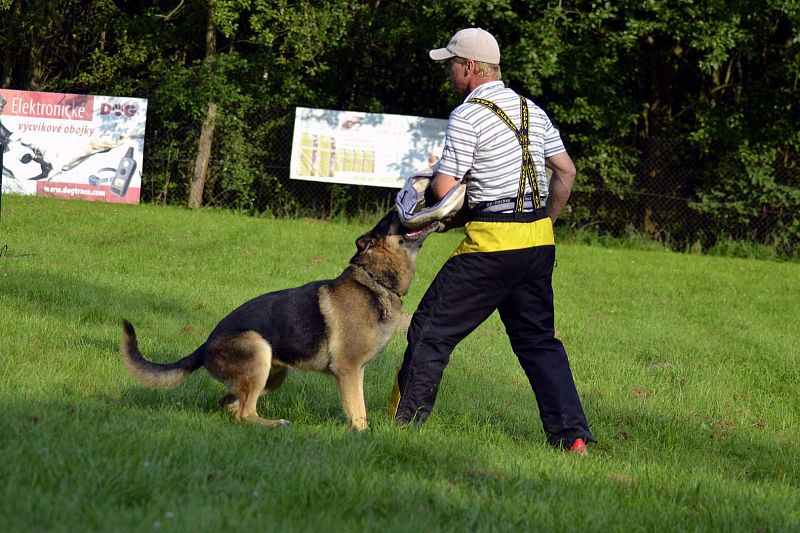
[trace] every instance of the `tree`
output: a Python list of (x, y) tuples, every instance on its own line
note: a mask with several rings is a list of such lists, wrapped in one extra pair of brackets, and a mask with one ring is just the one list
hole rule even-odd
[[(216, 123), (218, 108), (217, 102), (213, 98), (208, 101), (208, 109), (201, 129), (188, 203), (189, 207), (196, 208), (202, 206), (202, 199), (207, 175), (209, 159), (211, 155), (212, 140)], [(216, 25), (214, 19), (214, 4), (210, 1), (206, 34), (206, 54), (203, 67), (210, 70), (209, 68), (216, 58)]]
[[(403, 0), (332, 0), (325, 2), (274, 0), (189, 0), (122, 2), (61, 0), (56, 4), (39, 0), (0, 0), (3, 86), (108, 94), (127, 94), (148, 98), (148, 169), (143, 191), (145, 200), (209, 205), (217, 203), (252, 210), (262, 189), (288, 199), (294, 192), (285, 177), (294, 106), (301, 106), (446, 117), (459, 100), (451, 94), (441, 65), (428, 61), (427, 50), (442, 45), (460, 27), (480, 26), (495, 33), (503, 51), (503, 79), (542, 106), (561, 130), (580, 172), (569, 220), (576, 224), (597, 223), (614, 232), (630, 225), (679, 240), (693, 238), (683, 220), (696, 219), (706, 226), (706, 244), (722, 231), (790, 247), (800, 239), (799, 122), (797, 96), (800, 73), (800, 0), (676, 0), (565, 1), (447, 0), (425, 4)], [(691, 197), (694, 203), (664, 207), (651, 199)], [(776, 224), (753, 233), (753, 223), (769, 213)], [(193, 176), (205, 184), (191, 192)], [(637, 196), (638, 205), (618, 201)]]

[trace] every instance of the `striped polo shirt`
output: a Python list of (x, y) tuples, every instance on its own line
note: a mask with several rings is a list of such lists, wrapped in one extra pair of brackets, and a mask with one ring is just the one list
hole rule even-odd
[[(503, 81), (493, 81), (481, 85), (467, 96), (464, 103), (455, 108), (450, 115), (447, 125), (444, 148), (438, 171), (461, 179), (471, 170), (471, 176), (467, 181), (467, 200), (471, 207), (481, 202), (490, 201), (506, 198), (516, 198), (522, 163), (521, 147), (514, 133), (496, 114), (483, 105), (466, 102), (472, 98), (480, 98), (491, 101), (502, 109), (517, 127), (521, 126), (520, 97), (513, 90), (505, 87)], [(536, 170), (540, 196), (546, 199), (549, 188), (544, 162), (546, 158), (566, 151), (559, 133), (543, 110), (527, 99), (529, 114), (529, 128), (530, 148)], [(526, 188), (526, 195), (531, 193), (529, 184)]]

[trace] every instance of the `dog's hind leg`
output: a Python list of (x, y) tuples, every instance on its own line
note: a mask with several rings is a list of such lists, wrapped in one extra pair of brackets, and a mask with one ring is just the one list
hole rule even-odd
[[(289, 369), (285, 367), (277, 367), (272, 364), (265, 388), (261, 391), (261, 396), (273, 391), (281, 386), (287, 377), (289, 372)], [(219, 399), (219, 404), (231, 413), (232, 416), (235, 416), (239, 405), (237, 397), (231, 393), (227, 393)]]
[(215, 342), (209, 347), (206, 366), (210, 374), (221, 381), (227, 386), (229, 393), (223, 396), (220, 401), (236, 420), (266, 426), (279, 426), (289, 424), (287, 420), (272, 420), (261, 418), (257, 412), (257, 402), (259, 397), (265, 390), (270, 376), (272, 353), (269, 343), (257, 333), (250, 331)]
[(331, 367), (331, 370), (338, 384), (340, 396), (344, 409), (345, 413), (349, 420), (351, 428), (360, 431), (364, 431), (367, 427), (367, 420), (364, 395), (363, 391), (364, 369), (364, 365), (354, 364), (341, 367)]
[(262, 394), (274, 391), (281, 386), (287, 377), (289, 372), (289, 369), (285, 367), (277, 367), (273, 365), (270, 370), (269, 376), (264, 390)]

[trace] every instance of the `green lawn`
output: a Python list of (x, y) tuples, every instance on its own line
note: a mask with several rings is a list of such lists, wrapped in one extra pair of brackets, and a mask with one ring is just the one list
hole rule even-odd
[[(570, 245), (559, 246), (555, 281), (558, 335), (565, 343), (597, 443), (583, 459), (547, 447), (531, 392), (495, 314), (457, 348), (447, 370), (433, 415), (422, 429), (394, 427), (386, 415), (388, 395), (405, 346), (400, 334), (367, 370), (366, 391), (370, 430), (363, 434), (349, 432), (332, 378), (299, 372), (259, 405), (263, 414), (292, 420), (293, 426), (274, 430), (238, 425), (216, 405), (223, 388), (201, 370), (175, 389), (160, 392), (140, 387), (125, 373), (118, 354), (122, 316), (134, 322), (143, 354), (160, 361), (172, 361), (195, 349), (225, 313), (256, 294), (339, 275), (355, 250), (354, 241), (371, 223), (260, 219), (213, 210), (196, 211), (148, 205), (126, 206), (4, 195), (0, 233), (0, 531), (296, 530), (483, 531), (675, 530), (800, 531), (800, 264)], [(411, 313), (433, 276), (459, 240), (457, 233), (429, 237), (419, 256), (417, 277), (405, 305)]]

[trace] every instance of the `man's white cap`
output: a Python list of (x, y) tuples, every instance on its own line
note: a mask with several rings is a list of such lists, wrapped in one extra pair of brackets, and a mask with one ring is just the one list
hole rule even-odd
[(434, 49), (429, 52), (430, 58), (437, 61), (450, 59), (456, 57), (497, 65), (500, 63), (500, 51), (499, 46), (495, 38), (488, 32), (480, 28), (467, 28), (459, 31), (453, 36), (445, 48)]

